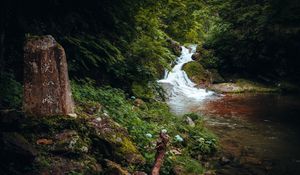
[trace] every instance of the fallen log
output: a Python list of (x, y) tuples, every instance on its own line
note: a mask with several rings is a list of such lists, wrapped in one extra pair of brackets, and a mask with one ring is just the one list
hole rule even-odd
[(151, 175), (159, 175), (159, 173), (161, 166), (162, 166), (164, 157), (167, 149), (167, 145), (169, 141), (169, 136), (165, 133), (167, 132), (162, 132), (161, 131), (159, 140), (157, 142), (156, 148), (157, 152), (156, 153), (155, 160), (151, 173)]

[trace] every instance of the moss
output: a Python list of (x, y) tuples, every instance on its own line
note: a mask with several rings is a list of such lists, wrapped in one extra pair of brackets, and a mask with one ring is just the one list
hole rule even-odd
[(202, 84), (208, 82), (209, 82), (209, 75), (207, 71), (205, 70), (201, 64), (195, 61), (194, 61), (186, 63), (183, 67), (183, 70), (187, 73), (188, 77), (195, 83), (198, 84)]
[(127, 130), (121, 126), (110, 119), (106, 118), (101, 118), (103, 119), (94, 119), (89, 122), (89, 125), (91, 129), (94, 133), (94, 142), (99, 143), (97, 142), (101, 143), (106, 142), (111, 149), (113, 150), (113, 154), (116, 155), (116, 158), (127, 161), (130, 164), (143, 164), (145, 160), (144, 159), (141, 155), (129, 136)]
[(234, 83), (223, 83), (212, 85), (209, 88), (212, 90), (222, 93), (237, 93), (250, 92), (254, 92), (269, 93), (278, 92), (280, 89), (277, 87), (268, 86), (263, 84), (247, 80), (243, 79), (239, 79)]
[(133, 82), (132, 87), (132, 91), (135, 96), (143, 99), (151, 99), (155, 98), (155, 95), (153, 90), (148, 83), (141, 83)]
[(177, 174), (182, 174), (197, 175), (202, 174), (204, 171), (204, 169), (201, 164), (197, 161), (188, 157), (183, 156), (179, 156), (174, 159), (174, 166), (173, 171)]

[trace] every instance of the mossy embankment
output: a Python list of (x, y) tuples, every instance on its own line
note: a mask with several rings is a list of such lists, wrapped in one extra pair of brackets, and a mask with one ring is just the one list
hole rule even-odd
[(91, 80), (71, 83), (76, 105), (77, 118), (73, 118), (69, 116), (39, 117), (26, 116), (22, 112), (10, 111), (2, 111), (1, 118), (1, 154), (5, 155), (6, 159), (1, 160), (3, 166), (0, 167), (1, 172), (16, 173), (28, 173), (41, 174), (45, 173), (84, 174), (126, 174), (141, 171), (149, 173), (154, 163), (156, 151), (155, 146), (161, 130), (167, 131), (170, 139), (163, 166), (160, 174), (201, 174), (214, 168), (203, 164), (218, 150), (218, 142), (216, 137), (205, 128), (202, 117), (195, 114), (191, 114), (179, 117), (170, 113), (167, 104), (153, 99), (145, 102), (137, 97), (129, 96), (119, 89), (108, 87), (96, 87)]
[(262, 77), (260, 79), (246, 78), (242, 78), (245, 76), (239, 75), (232, 75), (224, 73), (226, 76), (221, 75), (218, 70), (220, 66), (217, 60), (214, 56), (211, 50), (204, 49), (202, 46), (198, 46), (196, 52), (192, 57), (194, 61), (189, 62), (184, 65), (183, 69), (187, 74), (190, 79), (199, 87), (204, 88), (220, 93), (243, 93), (247, 92), (256, 93), (269, 93), (292, 92), (299, 92), (300, 89), (298, 85), (285, 80), (272, 80), (268, 78)]

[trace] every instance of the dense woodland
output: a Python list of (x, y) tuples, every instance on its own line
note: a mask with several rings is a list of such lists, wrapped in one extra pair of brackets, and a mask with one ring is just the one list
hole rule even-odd
[[(0, 109), (13, 109), (20, 110), (22, 106), (23, 56), (23, 46), (26, 38), (39, 35), (52, 35), (64, 48), (66, 52), (73, 94), (80, 113), (85, 116), (90, 115), (86, 108), (97, 105), (101, 105), (101, 114), (108, 113), (112, 119), (128, 130), (130, 137), (136, 144), (146, 163), (134, 165), (116, 158), (113, 159), (132, 172), (138, 170), (149, 172), (154, 159), (155, 151), (149, 151), (149, 142), (154, 142), (155, 138), (145, 137), (145, 132), (154, 135), (158, 135), (160, 129), (166, 128), (172, 137), (181, 133), (188, 142), (172, 142), (172, 148), (179, 148), (184, 153), (176, 159), (171, 156), (167, 157), (161, 174), (169, 174), (176, 163), (185, 167), (187, 172), (196, 173), (205, 171), (196, 161), (199, 154), (212, 155), (218, 148), (215, 136), (204, 128), (201, 120), (194, 114), (188, 114), (198, 124), (195, 129), (184, 125), (179, 126), (182, 119), (175, 116), (168, 111), (168, 107), (163, 101), (165, 97), (162, 88), (157, 84), (157, 80), (163, 77), (165, 69), (170, 69), (180, 52), (180, 45), (197, 44), (197, 51), (202, 59), (197, 61), (206, 69), (215, 69), (227, 81), (231, 81), (234, 77), (250, 79), (276, 87), (284, 82), (295, 85), (299, 85), (300, 69), (300, 4), (298, 0), (161, 0), (94, 0), (82, 1), (60, 0), (30, 0), (26, 1), (12, 0), (5, 0), (0, 2), (1, 13), (0, 32)], [(30, 140), (36, 139), (32, 132), (39, 133), (43, 131), (50, 135), (57, 130), (64, 128), (73, 129), (77, 127), (79, 135), (84, 138), (90, 137), (85, 126), (81, 126), (81, 122), (58, 118), (54, 118), (49, 121), (36, 121), (19, 126), (19, 130), (25, 130), (25, 137)], [(93, 157), (102, 165), (104, 158), (111, 157), (110, 153), (103, 153), (96, 149), (87, 155)], [(43, 149), (41, 159), (33, 169), (45, 166), (51, 166), (53, 162), (46, 162), (49, 157), (47, 150)], [(24, 171), (24, 167), (18, 167), (13, 170), (1, 165), (1, 170), (17, 174)], [(143, 103), (135, 110), (130, 110), (136, 98), (141, 99)], [(3, 124), (1, 131), (5, 131), (10, 127)], [(43, 127), (36, 127), (36, 122), (42, 122)], [(84, 144), (95, 143), (89, 139)], [(61, 121), (62, 125), (54, 124)]]

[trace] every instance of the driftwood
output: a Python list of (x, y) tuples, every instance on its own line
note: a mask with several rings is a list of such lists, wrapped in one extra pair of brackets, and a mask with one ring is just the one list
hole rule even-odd
[(157, 150), (155, 160), (151, 173), (151, 175), (159, 175), (160, 168), (161, 168), (166, 151), (167, 145), (169, 141), (169, 137), (166, 133), (162, 132), (160, 134), (160, 138), (157, 142), (156, 149)]

